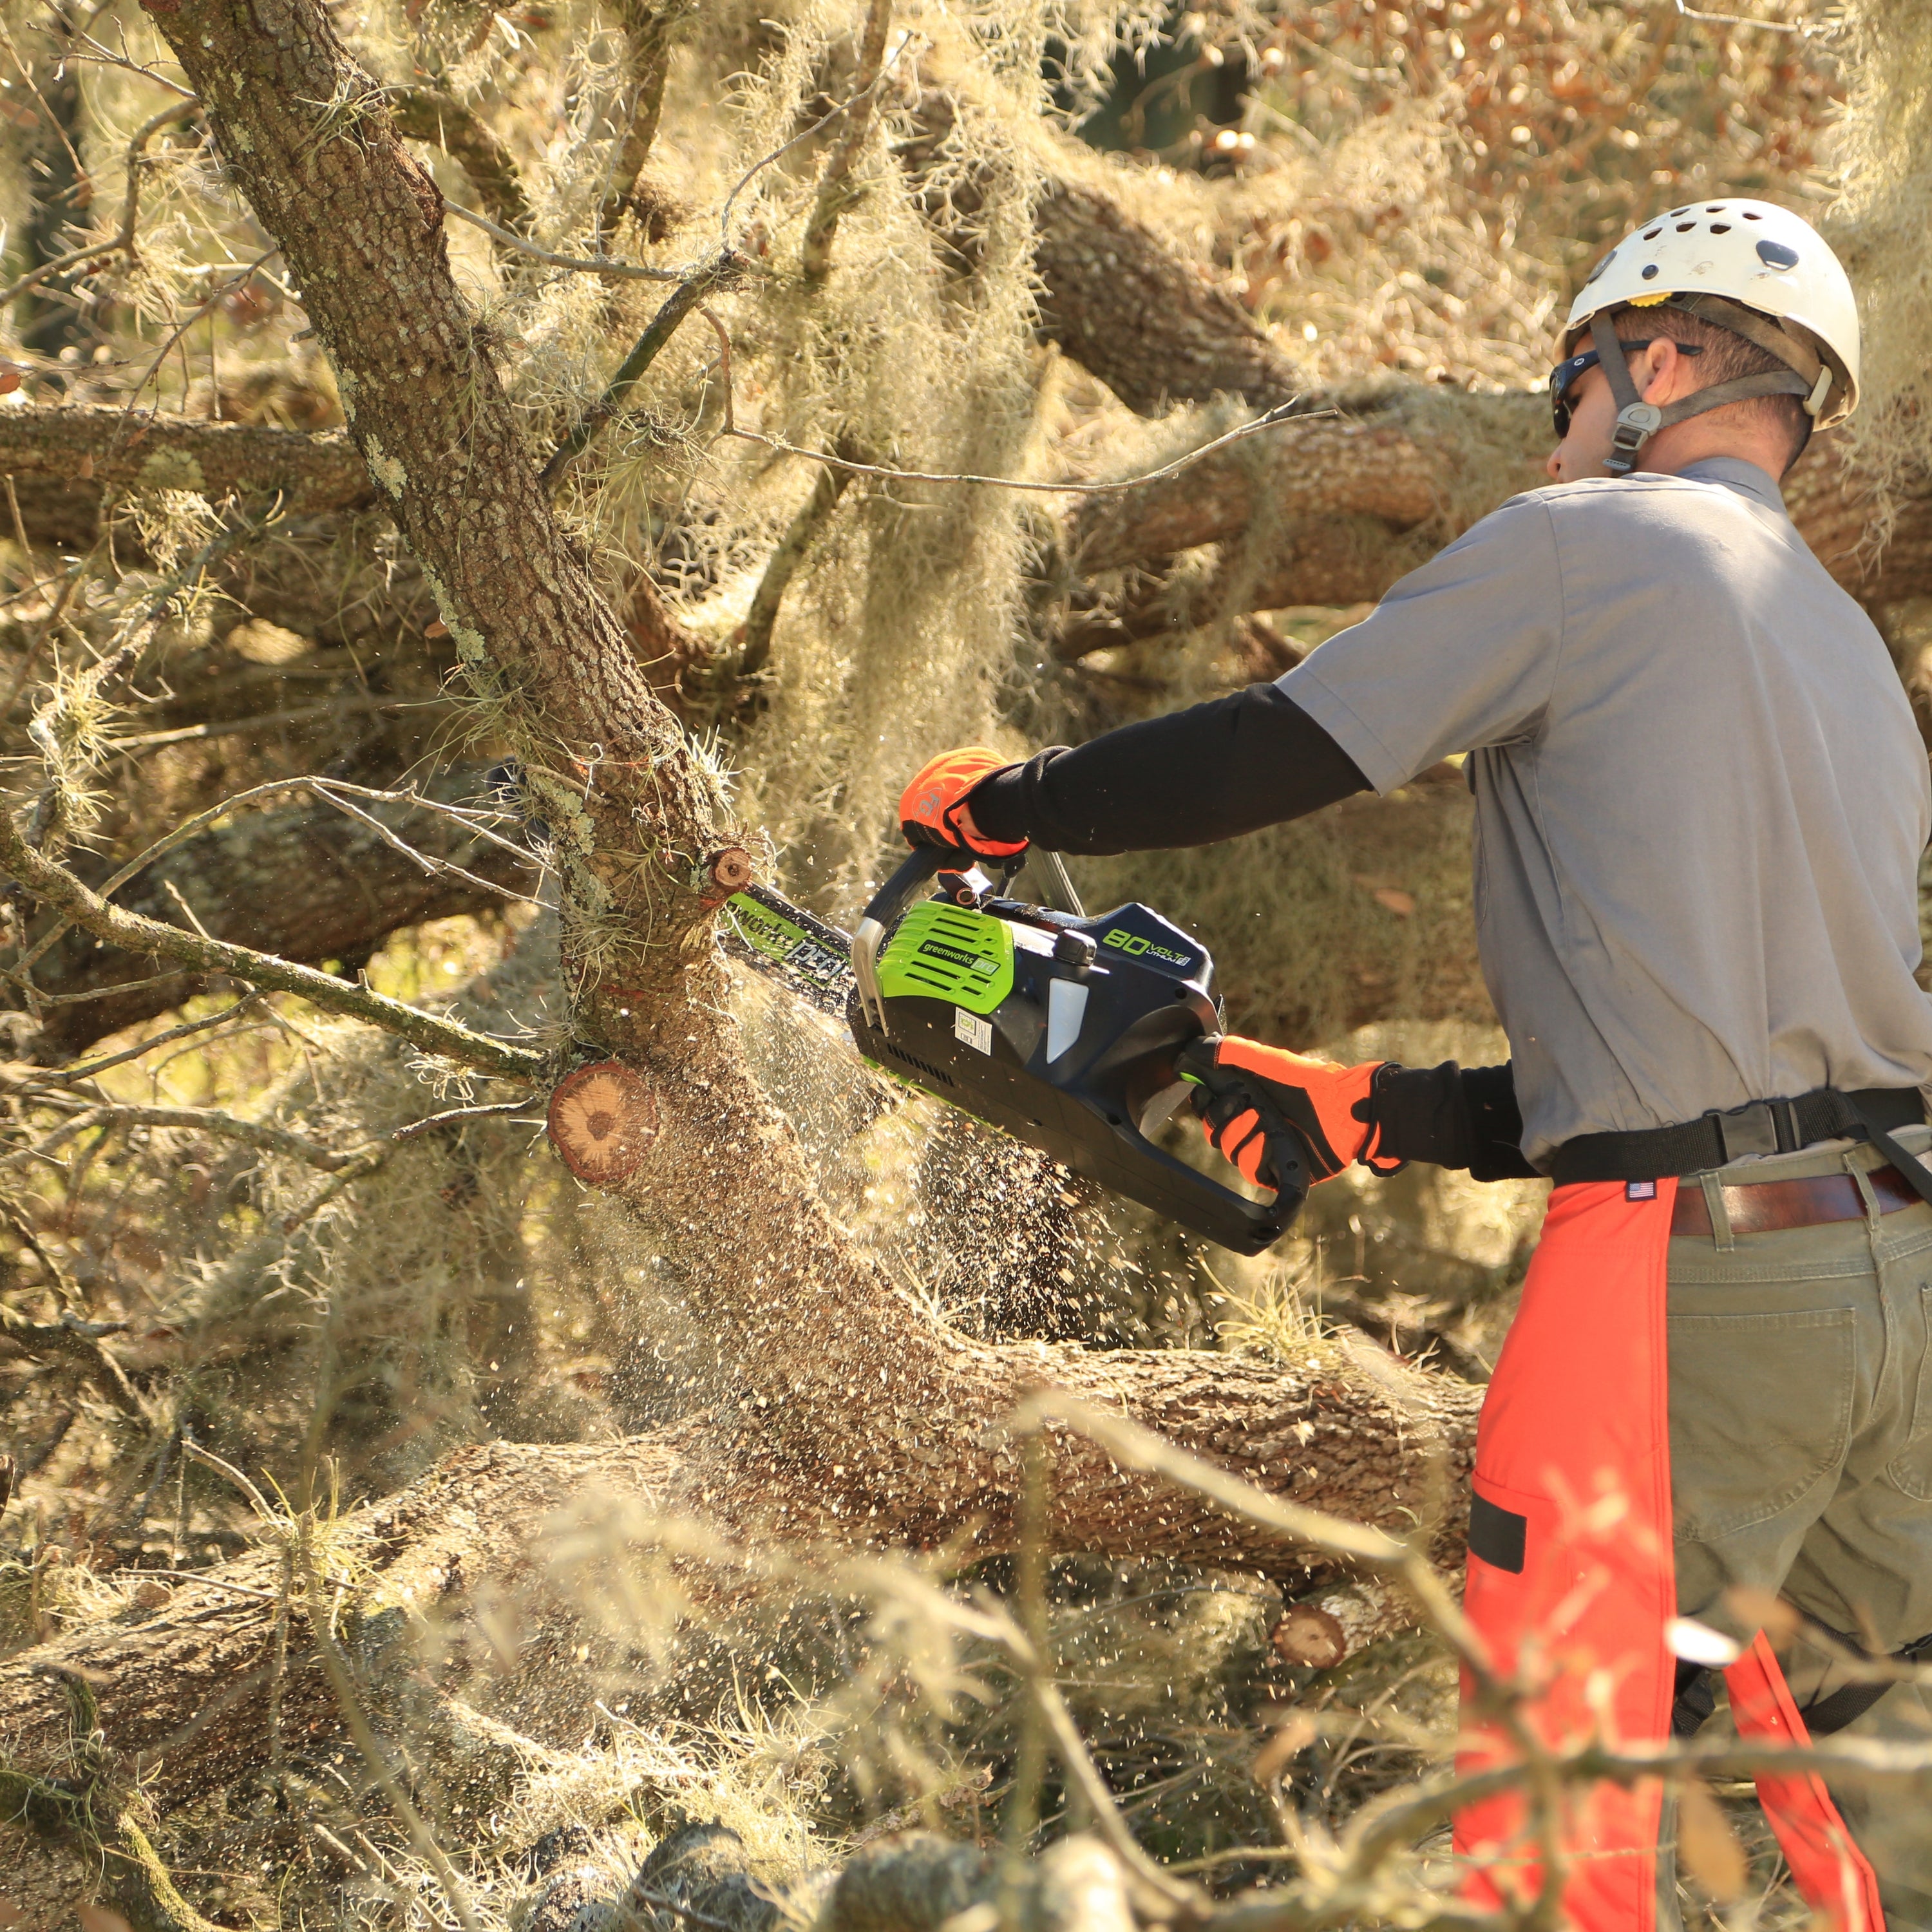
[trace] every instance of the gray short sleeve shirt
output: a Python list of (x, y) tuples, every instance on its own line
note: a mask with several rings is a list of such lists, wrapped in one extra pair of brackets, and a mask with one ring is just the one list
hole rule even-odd
[(1649, 1128), (1817, 1088), (1909, 1087), (1932, 1083), (1932, 1003), (1918, 986), (1917, 866), (1932, 828), (1927, 758), (1905, 694), (1874, 626), (1804, 546), (1766, 473), (1736, 459), (1708, 458), (1674, 477), (1644, 474), (1558, 486), (1514, 498), (1394, 588), (1368, 620), (1328, 640), (1280, 683), (1385, 794), (1450, 753), (1463, 752), (1476, 806), (1474, 901), (1484, 975), (1510, 1042), (1528, 1157), (1538, 1164), (1576, 1134)]

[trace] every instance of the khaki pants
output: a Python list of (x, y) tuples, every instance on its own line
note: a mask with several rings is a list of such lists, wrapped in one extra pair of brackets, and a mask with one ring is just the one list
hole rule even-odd
[[(1670, 1435), (1678, 1606), (1682, 1613), (1745, 1636), (1724, 1600), (1732, 1585), (1780, 1594), (1818, 1623), (1894, 1652), (1932, 1631), (1932, 1208), (1921, 1204), (1880, 1216), (1868, 1190), (1864, 1220), (1732, 1238), (1714, 1186), (1706, 1187), (1714, 1232), (1670, 1241), (1668, 1270)], [(1834, 1796), (1880, 1880), (1891, 1932), (1932, 1932), (1932, 1793), (1834, 1787)], [(1685, 1188), (1845, 1173), (1859, 1175), (1884, 1159), (1867, 1144), (1839, 1145), (1747, 1162), (1679, 1184)], [(1932, 1687), (1897, 1685), (1844, 1733), (1932, 1742)], [(1797, 1702), (1831, 1692), (1844, 1674), (1800, 1641), (1784, 1658)], [(1920, 1127), (1898, 1136), (1914, 1153), (1932, 1141)]]

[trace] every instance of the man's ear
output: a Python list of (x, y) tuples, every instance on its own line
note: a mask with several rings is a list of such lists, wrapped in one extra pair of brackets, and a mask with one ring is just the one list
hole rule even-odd
[(1636, 359), (1636, 386), (1644, 400), (1660, 404), (1669, 399), (1680, 368), (1687, 362), (1670, 339), (1660, 337), (1651, 341)]

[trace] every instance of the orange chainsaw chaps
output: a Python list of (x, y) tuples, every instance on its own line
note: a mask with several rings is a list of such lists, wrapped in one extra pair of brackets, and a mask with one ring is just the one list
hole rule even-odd
[[(1676, 1675), (1666, 1628), (1676, 1613), (1669, 1443), (1666, 1264), (1677, 1183), (1587, 1183), (1557, 1187), (1480, 1420), (1465, 1607), (1498, 1676), (1522, 1688), (1521, 1719), (1546, 1747), (1653, 1746), (1669, 1741)], [(1553, 1829), (1539, 1827), (1520, 1790), (1466, 1807), (1455, 1822), (1468, 1901), (1492, 1910), (1527, 1903), (1538, 1894), (1548, 1850), (1562, 1856), (1564, 1918), (1579, 1932), (1656, 1932), (1660, 1783), (1624, 1788), (1604, 1784), (1568, 1789)], [(1875, 1881), (1816, 1779), (1762, 1780), (1760, 1790), (1805, 1898), (1839, 1932), (1882, 1932)], [(1761, 1640), (1728, 1674), (1751, 1735), (1804, 1736), (1774, 1660)], [(1460, 1771), (1466, 1774), (1515, 1761), (1517, 1754), (1466, 1670)]]
[[(1821, 1779), (1813, 1773), (1757, 1778), (1757, 1793), (1802, 1897), (1838, 1932), (1883, 1932), (1885, 1922), (1876, 1874), (1856, 1846)], [(1810, 1738), (1776, 1658), (1761, 1631), (1748, 1650), (1724, 1672), (1731, 1709), (1739, 1736), (1748, 1741), (1804, 1746)]]
[[(1624, 1183), (1575, 1184), (1556, 1189), (1516, 1314), (1489, 1388), (1479, 1426), (1465, 1607), (1500, 1676), (1528, 1687), (1521, 1715), (1543, 1744), (1561, 1750), (1600, 1738), (1621, 1744), (1652, 1744), (1668, 1737), (1675, 1673), (1664, 1628), (1675, 1612), (1668, 1446), (1664, 1272), (1676, 1181), (1666, 1179), (1632, 1201)], [(1564, 1863), (1564, 1913), (1580, 1932), (1654, 1932), (1661, 1785), (1572, 1786), (1555, 1834)], [(1520, 1791), (1510, 1791), (1462, 1810), (1456, 1820), (1456, 1850), (1469, 1865), (1465, 1890), (1471, 1902), (1495, 1910), (1534, 1899), (1541, 1884), (1545, 1843)], [(1516, 1757), (1499, 1725), (1479, 1715), (1475, 1688), (1466, 1672), (1460, 1771), (1466, 1774)]]

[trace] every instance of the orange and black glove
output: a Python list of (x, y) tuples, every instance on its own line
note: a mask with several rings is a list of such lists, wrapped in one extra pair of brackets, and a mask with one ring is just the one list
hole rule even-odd
[(1209, 1142), (1253, 1184), (1276, 1190), (1332, 1178), (1358, 1159), (1380, 1173), (1392, 1172), (1404, 1163), (1378, 1160), (1374, 1089), (1379, 1062), (1344, 1067), (1237, 1036), (1217, 1036), (1193, 1042), (1180, 1056), (1179, 1070), (1196, 1084), (1192, 1101)]
[(969, 793), (982, 780), (1012, 764), (985, 747), (973, 746), (945, 752), (927, 762), (907, 788), (899, 802), (902, 830), (909, 844), (937, 846), (970, 852), (982, 856), (1004, 859), (1027, 850), (1028, 842), (1008, 842), (967, 836), (958, 822)]

